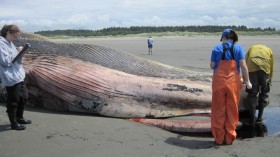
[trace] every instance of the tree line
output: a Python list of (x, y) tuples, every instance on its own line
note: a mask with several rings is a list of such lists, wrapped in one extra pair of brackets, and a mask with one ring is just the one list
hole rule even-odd
[(279, 30), (278, 32), (275, 28), (267, 27), (269, 28), (248, 28), (244, 25), (240, 26), (213, 26), (209, 25), (207, 26), (142, 26), (120, 27), (111, 27), (98, 30), (72, 29), (62, 30), (42, 31), (34, 32), (34, 33), (49, 37), (52, 36), (58, 36), (62, 35), (67, 36), (76, 36), (81, 37), (81, 36), (85, 37), (92, 36), (109, 36), (127, 35), (132, 34), (151, 33), (172, 32), (192, 32), (205, 33), (203, 32), (214, 33), (221, 32), (225, 29), (228, 28), (232, 28), (233, 30), (247, 32), (275, 32), (275, 34), (279, 34)]

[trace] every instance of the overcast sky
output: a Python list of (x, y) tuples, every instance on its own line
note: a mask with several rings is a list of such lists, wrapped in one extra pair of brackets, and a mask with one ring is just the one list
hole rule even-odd
[(70, 29), (87, 29), (94, 30), (111, 27), (149, 26), (176, 26), (199, 25), (244, 25), (248, 27), (259, 27), (263, 28), (272, 27), (280, 30), (280, 4), (279, 0), (0, 0), (0, 26), (13, 23), (19, 25), (23, 31), (30, 32), (45, 30)]

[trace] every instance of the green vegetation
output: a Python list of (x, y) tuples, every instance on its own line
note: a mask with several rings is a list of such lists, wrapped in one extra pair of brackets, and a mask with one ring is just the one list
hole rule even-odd
[(248, 28), (245, 26), (212, 26), (161, 26), (157, 27), (153, 26), (142, 26), (120, 27), (114, 27), (106, 28), (99, 30), (80, 30), (82, 29), (77, 30), (71, 29), (65, 30), (43, 31), (39, 31), (34, 33), (49, 37), (55, 37), (59, 36), (61, 38), (66, 38), (70, 36), (73, 37), (90, 37), (111, 36), (127, 36), (131, 35), (136, 36), (197, 36), (201, 35), (205, 36), (214, 35), (219, 35), (223, 30), (227, 28), (231, 28), (237, 31), (241, 35), (252, 35), (250, 36), (259, 35), (280, 35), (280, 31), (270, 27), (262, 29), (260, 28)]

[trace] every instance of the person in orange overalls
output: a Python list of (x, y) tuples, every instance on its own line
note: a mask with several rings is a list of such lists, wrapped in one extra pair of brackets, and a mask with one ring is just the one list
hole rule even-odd
[(224, 144), (231, 145), (236, 138), (236, 129), (239, 119), (238, 111), (238, 107), (242, 85), (240, 71), (240, 67), (241, 69), (244, 82), (247, 86), (247, 88), (251, 88), (252, 86), (249, 79), (248, 70), (245, 60), (245, 54), (242, 46), (236, 43), (238, 41), (238, 37), (235, 31), (228, 28), (223, 31), (222, 36), (220, 40), (222, 43), (215, 46), (213, 50), (212, 50), (210, 67), (213, 69), (212, 96), (211, 121), (211, 126), (212, 134), (215, 140), (215, 143), (218, 145)]

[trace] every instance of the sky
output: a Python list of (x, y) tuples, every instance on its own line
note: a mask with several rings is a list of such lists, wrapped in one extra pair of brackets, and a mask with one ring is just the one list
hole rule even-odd
[(50, 30), (81, 29), (97, 30), (110, 27), (150, 26), (179, 26), (212, 25), (232, 25), (239, 26), (244, 25), (250, 28), (266, 28), (270, 27), (280, 30), (280, 5), (279, 0), (203, 0), (0, 0), (0, 25), (1, 29), (5, 24), (16, 24), (20, 27), (22, 31), (28, 32), (32, 32)]

